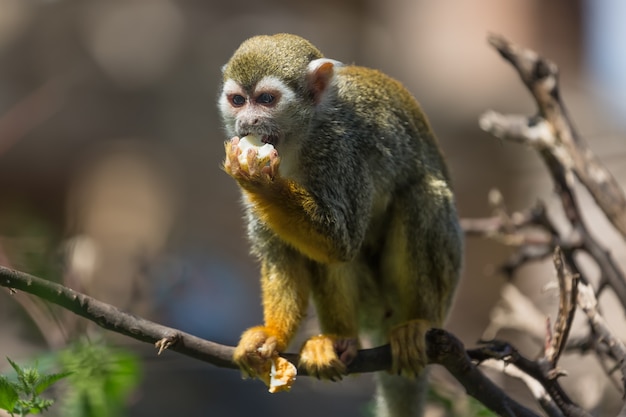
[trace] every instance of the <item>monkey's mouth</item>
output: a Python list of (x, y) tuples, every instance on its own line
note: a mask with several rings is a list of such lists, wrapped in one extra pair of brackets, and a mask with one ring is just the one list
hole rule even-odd
[(266, 144), (269, 144), (275, 147), (278, 143), (278, 136), (274, 135), (264, 135), (261, 137), (261, 141)]
[(247, 132), (240, 135), (238, 136), (243, 137), (253, 135), (258, 137), (263, 144), (269, 144), (276, 148), (276, 147), (279, 142), (279, 136), (277, 135), (260, 134), (253, 132)]

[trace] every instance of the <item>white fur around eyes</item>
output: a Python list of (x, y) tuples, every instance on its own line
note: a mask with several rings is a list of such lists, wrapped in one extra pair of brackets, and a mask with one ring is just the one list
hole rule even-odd
[[(270, 92), (274, 91), (280, 93), (280, 99), (278, 103), (279, 109), (282, 105), (296, 101), (296, 93), (287, 84), (277, 77), (273, 76), (268, 76), (261, 79), (254, 87), (252, 95), (257, 95), (263, 92)], [(234, 110), (229, 100), (229, 96), (237, 93), (247, 98), (248, 94), (243, 89), (240, 84), (233, 79), (228, 79), (223, 83), (222, 93), (218, 100), (218, 105), (221, 112), (224, 115), (232, 114)]]
[(219, 98), (218, 103), (219, 108), (222, 114), (227, 114), (232, 111), (232, 107), (229, 101), (228, 96), (232, 94), (240, 94), (245, 95), (238, 83), (231, 79), (229, 79), (224, 82), (223, 86), (222, 93)]
[(227, 79), (224, 83), (223, 85), (222, 92), (222, 97), (227, 97), (228, 95), (235, 94), (240, 94), (244, 96), (246, 95), (242, 88), (240, 86), (235, 80), (231, 79)]
[(280, 92), (281, 96), (281, 101), (288, 102), (295, 100), (295, 93), (293, 90), (277, 77), (273, 76), (268, 76), (261, 79), (254, 88), (254, 92), (257, 94), (266, 91), (276, 91)]

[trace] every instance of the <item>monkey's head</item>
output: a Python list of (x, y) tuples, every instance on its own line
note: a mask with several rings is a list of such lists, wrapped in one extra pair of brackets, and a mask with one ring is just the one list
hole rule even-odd
[(321, 52), (308, 41), (295, 35), (285, 34), (279, 34), (270, 36), (257, 36), (244, 41), (223, 68), (223, 81), (222, 90), (219, 100), (219, 106), (227, 132), (231, 136), (245, 136), (251, 134), (260, 136), (263, 142), (270, 143), (279, 149), (283, 141), (288, 142), (290, 136), (299, 131), (306, 131), (308, 122), (331, 82), (334, 67), (339, 62), (323, 58)]

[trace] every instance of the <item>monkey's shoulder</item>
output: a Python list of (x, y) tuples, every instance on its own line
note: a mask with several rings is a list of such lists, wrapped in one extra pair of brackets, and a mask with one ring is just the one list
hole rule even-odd
[(365, 105), (369, 107), (400, 108), (406, 109), (414, 112), (421, 113), (421, 109), (416, 99), (406, 88), (401, 82), (386, 74), (379, 70), (361, 66), (351, 65), (341, 67), (337, 68), (336, 78), (335, 78), (339, 96), (351, 101), (356, 99), (356, 104)]

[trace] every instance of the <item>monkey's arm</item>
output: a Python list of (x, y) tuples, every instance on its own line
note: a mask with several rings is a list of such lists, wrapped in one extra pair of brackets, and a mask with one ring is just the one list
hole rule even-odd
[(261, 270), (261, 285), (264, 315), (264, 325), (250, 328), (243, 333), (234, 354), (234, 359), (240, 366), (244, 372), (250, 376), (262, 376), (269, 373), (270, 360), (276, 357), (278, 353), (284, 351), (296, 332), (300, 323), (306, 312), (308, 304), (310, 279), (310, 273), (307, 260), (280, 242), (274, 242), (270, 249), (273, 253), (264, 255)]
[[(349, 234), (346, 225), (349, 220), (340, 209), (320, 205), (312, 193), (296, 182), (277, 175), (280, 159), (275, 151), (271, 156), (269, 165), (258, 163), (254, 151), (248, 153), (248, 167), (241, 167), (238, 157), (241, 152), (235, 140), (226, 142), (226, 158), (223, 169), (236, 180), (243, 189), (248, 202), (259, 219), (266, 224), (283, 240), (311, 259), (323, 263), (331, 263), (350, 259), (360, 245), (360, 237)], [(357, 217), (356, 212), (351, 215)]]

